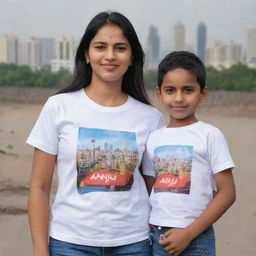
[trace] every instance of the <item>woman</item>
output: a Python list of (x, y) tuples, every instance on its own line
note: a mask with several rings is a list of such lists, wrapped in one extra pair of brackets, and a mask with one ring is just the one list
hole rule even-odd
[[(135, 31), (128, 19), (119, 13), (114, 12), (110, 13), (102, 12), (94, 17), (89, 24), (79, 45), (76, 53), (74, 79), (71, 85), (48, 99), (27, 141), (31, 145), (35, 147), (29, 201), (29, 218), (34, 250), (34, 256), (54, 255), (119, 255), (133, 255), (146, 256), (150, 255), (150, 250), (148, 238), (148, 224), (149, 206), (147, 193), (143, 179), (138, 169), (149, 133), (163, 125), (163, 120), (159, 111), (149, 105), (145, 92), (143, 82), (143, 61), (144, 55)], [(52, 209), (52, 217), (49, 225), (50, 216), (49, 201), (51, 182), (55, 164), (57, 168), (58, 180), (58, 189)], [(49, 240), (49, 253), (48, 250), (48, 236)]]

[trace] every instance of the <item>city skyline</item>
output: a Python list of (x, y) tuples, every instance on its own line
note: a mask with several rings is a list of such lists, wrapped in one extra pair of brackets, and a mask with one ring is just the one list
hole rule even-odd
[[(22, 40), (16, 36), (11, 34), (7, 35), (0, 35), (0, 63), (14, 63), (20, 65), (28, 65), (34, 70), (40, 69), (47, 66), (54, 72), (58, 72), (62, 67), (72, 72), (74, 68), (74, 58), (77, 45), (72, 37), (63, 36), (61, 39), (52, 38), (32, 37)], [(218, 69), (228, 68), (235, 64), (240, 62), (246, 64), (251, 67), (256, 67), (256, 26), (252, 26), (245, 31), (246, 35), (246, 47), (243, 48), (242, 45), (231, 40), (227, 42), (208, 42), (207, 33), (207, 26), (203, 23), (199, 23), (197, 29), (197, 40), (196, 45), (189, 44), (186, 40), (186, 27), (179, 22), (174, 25), (173, 35), (174, 48), (169, 51), (177, 51), (184, 50), (193, 52), (199, 56), (206, 66), (212, 66)], [(144, 45), (145, 59), (145, 70), (156, 69), (160, 60), (166, 55), (160, 52), (160, 39), (158, 35), (158, 29), (151, 25), (148, 32), (148, 38), (146, 48)]]
[[(182, 23), (186, 28), (186, 43), (193, 44), (196, 48), (196, 32), (198, 23), (202, 22), (206, 24), (208, 31), (208, 42), (216, 42), (214, 41), (227, 42), (232, 40), (245, 46), (245, 29), (256, 24), (255, 9), (256, 11), (256, 1), (250, 0), (225, 0), (221, 1), (213, 0), (209, 1), (201, 0), (182, 0), (178, 1), (170, 0), (142, 0), (138, 1), (132, 0), (124, 2), (120, 5), (120, 1), (114, 0), (105, 1), (101, 0), (88, 0), (90, 1), (77, 0), (75, 4), (67, 0), (51, 1), (27, 0), (19, 1), (15, 0), (7, 1), (0, 0), (1, 7), (0, 14), (0, 35), (5, 34), (14, 34), (21, 38), (33, 36), (38, 37), (50, 37), (59, 38), (65, 35), (72, 36), (78, 41), (81, 37), (85, 28), (92, 17), (100, 11), (109, 10), (119, 11), (128, 17), (134, 26), (141, 41), (144, 48), (147, 44), (148, 30), (151, 25), (155, 26), (158, 30), (159, 36), (161, 38), (160, 47), (161, 51), (167, 51), (174, 47), (172, 37), (174, 25), (178, 22)], [(142, 18), (141, 13), (146, 14)]]

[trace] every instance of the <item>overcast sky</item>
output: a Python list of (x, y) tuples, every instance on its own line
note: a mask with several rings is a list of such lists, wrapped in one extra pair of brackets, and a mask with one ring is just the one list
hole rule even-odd
[(28, 36), (49, 37), (53, 37), (57, 38), (66, 35), (74, 36), (78, 40), (82, 35), (86, 26), (93, 16), (101, 11), (108, 10), (113, 10), (118, 11), (127, 16), (134, 26), (143, 45), (145, 45), (148, 34), (148, 29), (150, 25), (155, 25), (158, 29), (161, 40), (161, 48), (169, 50), (171, 46), (172, 40), (173, 27), (175, 23), (180, 22), (184, 24), (186, 28), (186, 41), (191, 44), (195, 45), (196, 35), (196, 30), (198, 23), (202, 21), (207, 25), (208, 33), (208, 43), (215, 41), (227, 42), (231, 40), (238, 43), (244, 44), (245, 40), (245, 32), (246, 28), (256, 24), (256, 0), (0, 0), (0, 35), (7, 33), (12, 33), (23, 38)]

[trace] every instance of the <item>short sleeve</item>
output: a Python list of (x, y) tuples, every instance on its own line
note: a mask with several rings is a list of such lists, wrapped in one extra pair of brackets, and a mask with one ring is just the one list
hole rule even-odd
[(210, 138), (209, 145), (209, 149), (208, 151), (211, 168), (213, 172), (213, 174), (223, 171), (230, 168), (234, 168), (236, 166), (235, 165), (232, 159), (228, 146), (225, 136), (220, 132), (216, 134), (215, 134)]
[(146, 149), (144, 152), (142, 162), (143, 174), (146, 175), (155, 177), (154, 163), (154, 159), (152, 155), (152, 154), (149, 153), (148, 148), (148, 144), (147, 142)]
[(50, 97), (47, 102), (45, 104), (40, 114), (38, 119), (35, 124), (26, 142), (27, 143), (34, 147), (46, 152), (50, 154), (57, 155), (58, 147), (58, 132), (56, 124), (56, 116), (57, 118), (56, 108), (53, 102)]

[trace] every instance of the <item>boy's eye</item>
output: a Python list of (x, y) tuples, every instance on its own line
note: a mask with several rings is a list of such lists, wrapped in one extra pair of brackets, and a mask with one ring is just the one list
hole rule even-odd
[(190, 93), (194, 91), (194, 88), (190, 87), (186, 88), (184, 88), (184, 90), (186, 93)]
[(174, 92), (174, 88), (167, 88), (163, 91), (165, 91), (165, 93), (169, 94)]

